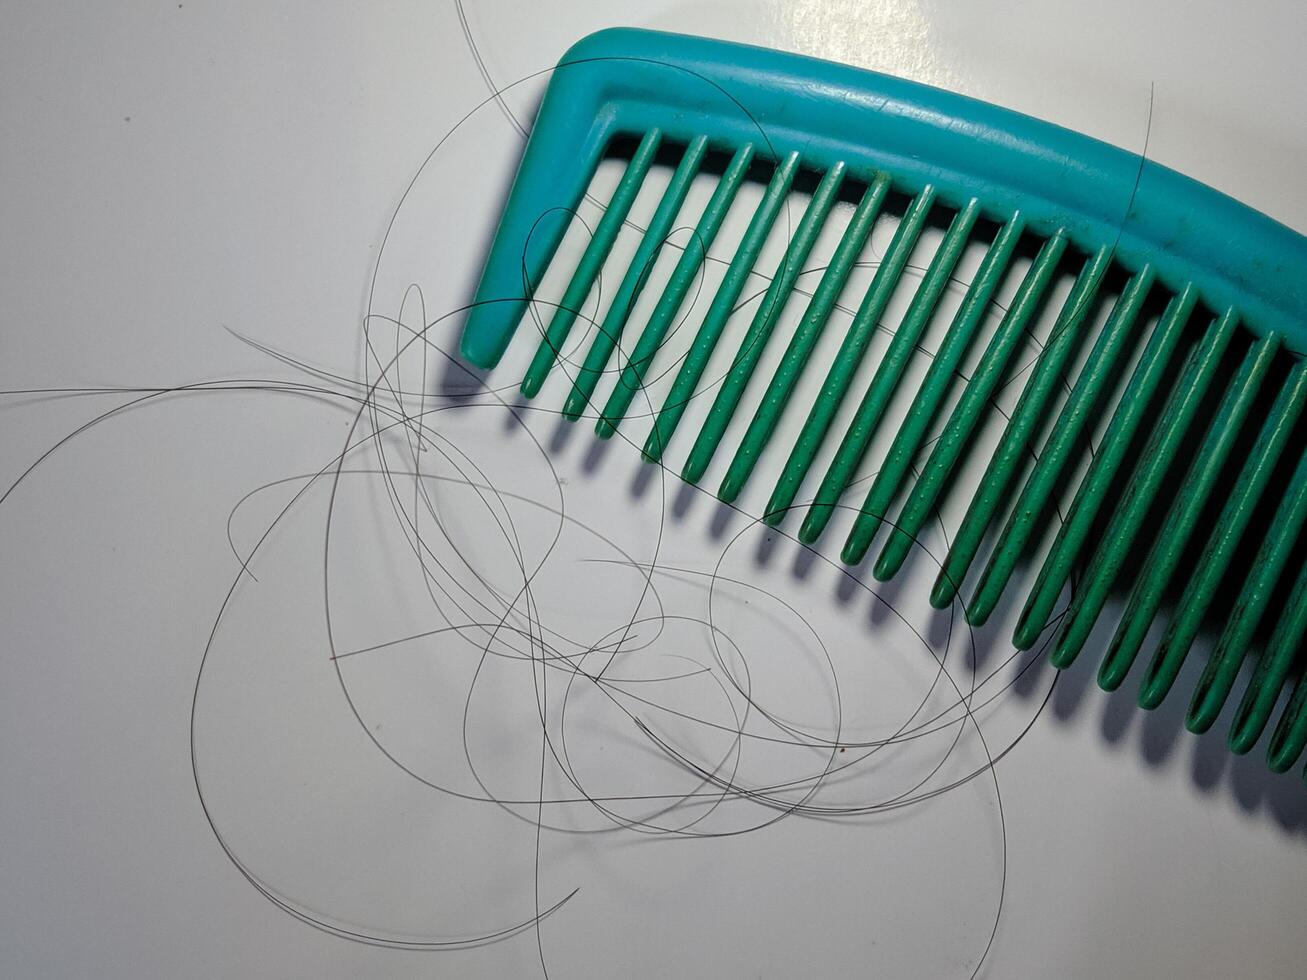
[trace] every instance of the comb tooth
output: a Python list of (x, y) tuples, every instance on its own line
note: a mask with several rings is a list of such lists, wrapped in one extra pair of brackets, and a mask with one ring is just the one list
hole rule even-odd
[[(1067, 625), (1050, 659), (1057, 668), (1064, 668), (1074, 661), (1088, 636), (1165, 476), (1174, 459), (1204, 396), (1236, 326), (1237, 318), (1233, 311), (1227, 311), (1209, 330), (1208, 340), (1199, 352), (1191, 382), (1179, 386), (1173, 391), (1160, 424), (1150, 440), (1086, 575), (1084, 587), (1073, 599), (1067, 614)], [(1018, 628), (1015, 641), (1020, 649), (1029, 649), (1046, 623), (1032, 615), (1029, 606)]]
[(852, 321), (821, 390), (790, 454), (764, 514), (764, 522), (775, 525), (784, 517), (844, 397), (882, 315), (898, 283), (933, 206), (936, 192), (928, 185), (914, 199), (895, 231), (893, 238)]
[(591, 116), (584, 107), (564, 120), (557, 111), (545, 113), (553, 119), (535, 130), (536, 138), (529, 140), (504, 211), (497, 228), (460, 339), (460, 352), (465, 358), (485, 370), (497, 365), (514, 335), (539, 283), (544, 277), (601, 162), (614, 127)]
[(1172, 505), (1131, 592), (1125, 611), (1100, 667), (1099, 684), (1106, 690), (1115, 690), (1130, 670), (1204, 508), (1280, 346), (1279, 336), (1272, 334), (1255, 344), (1245, 358), (1235, 382), (1228, 390)]
[[(1307, 746), (1307, 671), (1298, 678), (1288, 703), (1273, 733), (1268, 749), (1267, 757), (1269, 768), (1278, 773), (1285, 772), (1292, 766)], [(1299, 609), (1307, 604), (1307, 595), (1300, 593), (1298, 597)], [(1299, 586), (1303, 586), (1303, 580), (1307, 575), (1306, 570), (1299, 580)], [(1307, 780), (1307, 766), (1302, 776)]]
[(682, 479), (695, 485), (707, 468), (759, 360), (806, 260), (836, 200), (846, 172), (846, 165), (838, 161), (823, 177), (814, 193), (777, 269), (713, 403), (706, 420), (688, 456), (682, 472)]
[(1140, 706), (1147, 708), (1157, 707), (1167, 695), (1187, 655), (1213, 597), (1222, 584), (1236, 547), (1243, 536), (1307, 400), (1307, 366), (1301, 364), (1294, 367), (1282, 387), (1230, 498), (1222, 512), (1151, 664), (1140, 693)]
[(737, 149), (709, 201), (660, 298), (611, 394), (596, 425), (596, 431), (600, 438), (607, 438), (614, 434), (662, 343), (738, 192), (746, 176), (754, 154), (754, 145), (747, 143)]
[(884, 516), (886, 510), (911, 462), (950, 385), (957, 365), (967, 350), (997, 288), (1005, 277), (1025, 225), (1024, 215), (1016, 214), (1001, 228), (991, 245), (918, 391), (911, 410), (892, 443), (884, 464), (875, 479), (844, 546), (841, 557), (846, 564), (854, 565), (861, 561)]
[(1254, 634), (1272, 598), (1275, 587), (1291, 556), (1292, 550), (1301, 530), (1307, 523), (1307, 451), (1303, 451), (1285, 495), (1279, 506), (1228, 621), (1206, 666), (1192, 699), (1186, 719), (1186, 726), (1190, 731), (1200, 734), (1208, 730), (1217, 718), (1232, 688)]
[(1042, 307), (1048, 288), (1067, 246), (1066, 234), (1060, 230), (1044, 243), (985, 352), (978, 369), (966, 385), (962, 395), (893, 528), (874, 569), (876, 578), (884, 581), (896, 574), (910, 551), (912, 544), (948, 483), (954, 468), (969, 444), (970, 437), (983, 417), (989, 400), (1006, 370), (1007, 364), (1028, 324)]
[(652, 463), (659, 460), (695, 390), (746, 281), (785, 201), (799, 168), (799, 153), (793, 152), (780, 163), (741, 241), (701, 326), (665, 400), (643, 449), (643, 456)]
[(915, 295), (846, 432), (799, 531), (799, 539), (806, 544), (815, 543), (834, 512), (834, 508), (866, 451), (922, 334), (934, 315), (939, 301), (968, 242), (980, 213), (979, 201), (973, 198), (953, 219), (917, 290)]
[[(1229, 749), (1238, 754), (1247, 753), (1256, 743), (1264, 729), (1287, 677), (1295, 654), (1307, 632), (1307, 563), (1300, 570), (1289, 600), (1264, 650), (1256, 671), (1237, 710), (1228, 740)], [(1285, 711), (1284, 720), (1303, 712), (1300, 706), (1296, 712)], [(1284, 766), (1293, 764), (1291, 758)]]
[(880, 173), (866, 190), (806, 311), (729, 467), (718, 492), (719, 498), (728, 503), (735, 499), (747, 480), (761, 452), (766, 445), (820, 335), (873, 226), (889, 188), (889, 177)]
[(626, 218), (661, 144), (662, 132), (655, 128), (646, 133), (629, 163), (603, 214), (541, 341), (521, 384), (524, 397), (531, 398), (537, 394), (560, 351)]
[[(1114, 376), (1117, 363), (1123, 353), (1154, 280), (1154, 269), (1146, 264), (1129, 282), (1117, 301), (1047, 439), (1008, 519), (966, 609), (967, 620), (974, 625), (984, 624), (994, 609), (1079, 439), (1104, 388)], [(1180, 324), (1175, 324), (1174, 339), (1178, 339)]]
[[(1197, 301), (1198, 290), (1191, 285), (1173, 297), (1154, 331), (1117, 407), (1097, 453), (1075, 494), (1065, 519), (1027, 597), (1021, 622), (1029, 624), (1029, 640), (1032, 644), (1047, 620), (1072, 570), (1120, 466), (1169, 364)], [(1210, 334), (1208, 354), (1216, 363), (1220, 356), (1216, 349), (1222, 335)], [(1193, 358), (1181, 384), (1191, 383), (1197, 368), (1198, 358)], [(986, 604), (983, 609), (987, 615), (997, 597), (992, 591), (982, 595)], [(1012, 570), (1010, 564), (1004, 567), (1005, 576)]]
[(707, 149), (707, 136), (698, 136), (688, 145), (671, 179), (588, 352), (583, 365), (574, 379), (572, 390), (563, 408), (563, 416), (574, 421), (583, 412), (619, 340), (627, 319), (645, 285), (654, 263), (679, 212), (691, 184), (701, 165)]
[(1040, 423), (1044, 409), (1056, 386), (1066, 363), (1077, 346), (1090, 309), (1112, 260), (1112, 250), (1105, 246), (1086, 261), (1060, 312), (1046, 345), (1038, 357), (1033, 376), (1022, 392), (1017, 405), (974, 496), (932, 589), (930, 601), (936, 608), (945, 609), (953, 600), (968, 571), (983, 538)]

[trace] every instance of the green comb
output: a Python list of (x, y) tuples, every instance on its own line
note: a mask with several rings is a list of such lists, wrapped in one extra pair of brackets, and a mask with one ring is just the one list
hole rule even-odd
[[(1205, 186), (1126, 151), (1010, 111), (903, 80), (788, 54), (704, 39), (633, 30), (610, 30), (585, 38), (567, 53), (549, 84), (464, 328), (462, 354), (483, 369), (500, 361), (602, 159), (619, 142), (635, 147), (531, 360), (521, 391), (537, 395), (555, 363), (655, 162), (671, 160), (675, 169), (571, 384), (562, 412), (574, 420), (593, 404), (601, 438), (615, 433), (660, 356), (742, 185), (762, 175), (766, 185), (683, 358), (660, 369), (676, 372), (642, 446), (647, 460), (662, 461), (692, 397), (713, 399), (702, 428), (686, 441), (682, 478), (696, 484), (705, 474), (748, 391), (756, 405), (717, 490), (729, 502), (746, 487), (785, 413), (807, 413), (760, 516), (775, 526), (797, 510), (800, 540), (817, 543), (863, 463), (968, 246), (985, 252), (854, 517), (840, 557), (859, 564), (886, 524), (873, 572), (882, 581), (896, 574), (955, 481), (1002, 386), (1027, 377), (943, 563), (929, 599), (943, 609), (973, 580), (962, 608), (971, 624), (984, 624), (1049, 526), (1051, 508), (1074, 483), (1064, 521), (1033, 577), (1013, 640), (1023, 650), (1037, 643), (1072, 575), (1081, 572), (1052, 645), (1052, 663), (1062, 669), (1076, 661), (1113, 589), (1128, 592), (1124, 613), (1101, 661), (1098, 683), (1109, 691), (1122, 684), (1164, 608), (1170, 614), (1139, 687), (1139, 705), (1155, 708), (1169, 693), (1202, 625), (1215, 622), (1219, 637), (1191, 699), (1186, 724), (1194, 733), (1208, 730), (1228, 699), (1248, 652), (1260, 643), (1260, 657), (1233, 719), (1228, 745), (1240, 754), (1254, 747), (1290, 687), (1267, 753), (1272, 770), (1290, 768), (1307, 744), (1307, 685), (1296, 662), (1307, 628), (1307, 568), (1300, 539), (1307, 514), (1307, 238)], [(831, 362), (820, 367), (812, 356), (878, 219), (905, 198), (893, 236)], [(855, 374), (930, 222), (945, 229), (865, 390), (855, 388)], [(841, 198), (855, 205), (832, 256), (789, 337), (774, 336), (803, 266)], [(679, 221), (696, 227), (638, 335), (628, 323), (662, 246)], [(812, 188), (777, 267), (757, 270), (765, 243), (800, 180)], [(727, 330), (747, 279), (760, 270), (771, 282), (747, 329)], [(1036, 320), (1047, 314), (1055, 325), (1029, 372), (1015, 370), (1016, 353)], [(969, 378), (959, 374), (1009, 278), (1014, 292)], [(724, 162), (703, 211), (683, 217), (688, 191), (711, 157)], [(736, 351), (722, 380), (703, 387), (709, 357), (728, 336)], [(790, 404), (800, 378), (825, 369), (819, 395), (808, 405)], [(766, 348), (787, 344), (770, 380), (755, 373)], [(842, 433), (833, 424), (841, 406), (856, 397), (856, 411)], [(1050, 300), (1061, 275), (1073, 280), (1060, 306)], [(1106, 414), (1108, 423), (1094, 452), (1089, 437)], [(822, 473), (813, 463), (824, 449), (834, 452)], [(1057, 392), (1070, 373), (1069, 392), (1058, 408)], [(1092, 313), (1112, 297), (1103, 323)]]

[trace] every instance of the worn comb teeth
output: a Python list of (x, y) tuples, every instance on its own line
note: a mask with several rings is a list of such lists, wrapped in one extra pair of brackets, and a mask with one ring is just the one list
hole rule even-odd
[[(562, 413), (573, 420), (592, 407), (601, 438), (635, 424), (646, 460), (680, 460), (682, 478), (696, 484), (720, 466), (719, 498), (743, 501), (770, 525), (795, 524), (800, 541), (820, 545), (831, 521), (843, 522), (842, 560), (858, 564), (881, 539), (872, 570), (882, 580), (896, 574), (948, 500), (962, 494), (966, 512), (941, 562), (929, 599), (939, 608), (961, 599), (968, 621), (979, 626), (1012, 597), (1016, 647), (1026, 649), (1051, 633), (1052, 663), (1063, 669), (1077, 660), (1116, 591), (1126, 602), (1097, 669), (1101, 687), (1118, 688), (1143, 656), (1138, 704), (1149, 709), (1164, 701), (1206, 624), (1217, 638), (1185, 717), (1193, 732), (1209, 729), (1230, 699), (1249, 651), (1261, 650), (1233, 714), (1230, 749), (1245, 753), (1270, 729), (1268, 764), (1287, 769), (1307, 747), (1307, 684), (1299, 678), (1307, 615), (1303, 533), (1307, 511), (1307, 240), (1207, 188), (1123, 152), (1009, 112), (885, 77), (736, 45), (622, 30), (591, 37), (574, 52), (578, 73), (551, 82), (465, 332), (464, 353), (483, 367), (497, 362), (529, 297), (513, 291), (540, 281), (563, 232), (529, 254), (522, 243), (539, 212), (577, 206), (605, 148), (615, 136), (639, 138), (521, 381), (527, 398), (541, 392), (601, 273), (619, 284), (571, 381)], [(675, 168), (625, 267), (611, 253), (658, 157)], [(650, 373), (674, 375), (650, 422), (627, 415)], [(724, 270), (701, 315), (688, 295), (719, 239)], [(654, 287), (653, 265), (675, 227), (694, 227), (666, 281)], [(951, 312), (943, 301), (969, 249), (984, 253)], [(752, 275), (767, 285), (751, 316), (736, 308)], [(693, 436), (679, 431), (695, 398), (712, 401)], [(761, 173), (765, 182), (757, 205), (742, 206), (739, 189)], [(885, 254), (873, 258), (873, 228), (894, 223)], [(687, 206), (696, 177), (712, 182), (706, 205)], [(691, 336), (679, 360), (668, 340), (682, 319)], [(816, 245), (828, 230), (834, 253), (809, 270)], [(870, 282), (851, 298), (854, 269), (871, 264)], [(853, 311), (841, 335), (822, 342), (845, 307)], [(777, 221), (789, 201), (802, 206), (797, 224)], [(1003, 419), (995, 401), (1008, 388), (1016, 405)], [(629, 322), (647, 285), (651, 312)], [(871, 338), (883, 329), (889, 344), (873, 359)], [(1032, 357), (1017, 356), (1052, 322)], [(980, 433), (991, 423), (999, 434), (991, 451)], [(729, 218), (744, 229), (732, 245)]]
[(801, 375), (807, 367), (812, 353), (871, 231), (888, 191), (890, 182), (888, 175), (878, 173), (865, 191), (819, 283), (775, 373), (765, 388), (760, 402), (719, 487), (718, 497), (725, 502), (734, 502), (748, 480), (761, 453), (768, 443)]
[(841, 442), (800, 528), (799, 539), (808, 544), (815, 542), (828, 522), (838, 500), (849, 484), (858, 465), (864, 457), (924, 330), (930, 321), (972, 232), (980, 212), (979, 203), (973, 199), (956, 214), (879, 366)]
[[(1186, 720), (1187, 727), (1197, 733), (1206, 732), (1214, 722), (1234, 686), (1238, 672), (1252, 643), (1255, 632), (1268, 611), (1275, 586), (1288, 569), (1292, 550), (1307, 520), (1307, 451), (1304, 451), (1285, 494), (1266, 534), (1228, 620), (1195, 691)], [(1296, 691), (1291, 704), (1302, 704)]]
[(754, 153), (753, 144), (746, 144), (736, 150), (725, 172), (721, 178), (676, 266), (666, 287), (626, 363), (599, 418), (595, 431), (603, 439), (615, 432), (636, 392), (641, 388), (645, 373), (659, 348), (689, 289), (694, 276), (702, 264), (743, 181)]
[(690, 400), (738, 298), (789, 192), (799, 168), (799, 154), (791, 153), (777, 168), (763, 198), (746, 231), (701, 325), (690, 350), (656, 419), (644, 448), (645, 459), (656, 463)]
[(915, 197), (897, 227), (887, 253), (878, 265), (872, 281), (844, 337), (838, 352), (773, 491), (764, 516), (771, 523), (778, 523), (790, 505), (818, 450), (829, 429), (840, 401), (844, 398), (874, 332), (924, 227), (935, 197), (935, 190), (928, 186)]
[[(697, 483), (707, 468), (771, 335), (800, 272), (835, 202), (846, 172), (846, 166), (841, 162), (827, 170), (811, 199), (754, 318), (743, 338), (729, 371), (721, 384), (704, 425), (688, 455), (682, 474), (686, 482)], [(688, 400), (682, 391), (678, 405)]]
[[(585, 409), (620, 339), (631, 312), (648, 279), (653, 264), (674, 224), (692, 182), (702, 163), (707, 151), (707, 136), (698, 136), (687, 145), (632, 261), (626, 270), (616, 294), (572, 386), (572, 390), (563, 408), (563, 414), (570, 419), (577, 419)], [(549, 356), (547, 364), (552, 365), (553, 358)]]
[[(611, 250), (612, 246), (649, 171), (662, 140), (662, 133), (656, 127), (644, 135), (607, 207), (556, 311), (521, 384), (522, 394), (529, 398), (537, 394), (559, 353)], [(687, 165), (687, 170), (695, 162), (692, 158)]]
[[(966, 610), (972, 623), (983, 624), (994, 609), (1051, 498), (1058, 483), (1072, 459), (1125, 350), (1153, 280), (1153, 269), (1146, 267), (1132, 277), (1095, 344), (1036, 461)], [(1023, 620), (1043, 625), (1065, 581), (1083, 538), (1069, 535), (1055, 546), (1056, 562), (1051, 555), (1046, 562), (1035, 590), (1031, 594)], [(1124, 453), (1135, 422), (1145, 409), (1136, 396), (1123, 403), (1119, 417), (1121, 428), (1109, 436), (1111, 448)], [(1068, 521), (1063, 527), (1072, 526), (1087, 534), (1103, 495), (1084, 491), (1072, 505), (1073, 516), (1080, 504), (1079, 524)], [(1113, 473), (1102, 464), (1104, 485)], [(1023, 637), (1016, 642), (1031, 646), (1035, 637)], [(1174, 310), (1177, 317), (1185, 315), (1187, 303)], [(1182, 323), (1174, 321), (1177, 333)]]
[(881, 524), (888, 515), (888, 508), (941, 405), (960, 362), (970, 345), (996, 291), (1006, 274), (1024, 229), (1024, 217), (1016, 214), (1005, 223), (992, 243), (916, 395), (913, 410), (900, 428), (856, 518), (842, 551), (842, 559), (851, 565), (860, 562)]
[[(1054, 326), (1048, 342), (1040, 353), (1033, 373), (1022, 393), (937, 577), (930, 600), (936, 608), (944, 608), (952, 602), (1007, 491), (1035, 436), (1036, 429), (1070, 357), (1076, 349), (1093, 302), (1111, 262), (1111, 250), (1104, 246), (1086, 261)], [(968, 612), (974, 622), (981, 622), (988, 614), (973, 603)]]
[(1307, 366), (1298, 363), (1292, 370), (1282, 386), (1251, 452), (1225, 505), (1155, 654), (1140, 691), (1140, 705), (1146, 707), (1156, 707), (1169, 692), (1238, 545), (1247, 531), (1256, 509), (1307, 402)]

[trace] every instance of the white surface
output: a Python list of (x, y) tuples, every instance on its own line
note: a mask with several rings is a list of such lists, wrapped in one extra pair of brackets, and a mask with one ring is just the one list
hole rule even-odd
[[(192, 697), (205, 643), (239, 566), (226, 541), (228, 513), (254, 487), (321, 469), (342, 446), (353, 413), (350, 406), (259, 391), (170, 397), (102, 424), (46, 460), (0, 508), (0, 610), (5, 656), (0, 701), (0, 976), (538, 976), (538, 938), (552, 976), (968, 976), (991, 928), (1003, 861), (993, 783), (981, 779), (930, 804), (857, 821), (788, 820), (753, 834), (712, 841), (648, 840), (628, 834), (542, 835), (539, 898), (542, 907), (581, 889), (541, 930), (465, 951), (413, 952), (363, 946), (308, 928), (262, 899), (219, 849), (198, 801), (189, 755)], [(229, 329), (344, 377), (371, 378), (360, 329), (380, 241), (407, 185), (439, 139), (489, 93), (450, 5), (238, 4), (183, 3), (9, 8), (0, 35), (0, 273), (5, 304), (0, 389), (176, 384), (249, 377), (312, 380), (233, 339)], [(1307, 231), (1302, 4), (1064, 4), (884, 2), (538, 3), (486, 0), (465, 10), (490, 75), (500, 85), (549, 66), (576, 36), (616, 23), (700, 32), (824, 55), (948, 86), (1140, 149), (1154, 89), (1150, 154)], [(1181, 696), (1152, 716), (1096, 691), (1087, 657), (999, 773), (1007, 830), (1006, 901), (986, 977), (1301, 977), (1307, 795), (1295, 773), (1284, 780), (1180, 729)], [(328, 489), (320, 484), (270, 540), (223, 623), (196, 704), (196, 753), (209, 812), (242, 862), (286, 899), (336, 923), (399, 937), (458, 938), (528, 918), (533, 905), (534, 810), (460, 803), (399, 774), (362, 735), (330, 667), (323, 615), (323, 525)], [(382, 263), (376, 308), (397, 316), (408, 282), (422, 285), (428, 321), (462, 300), (515, 138), (502, 115), (483, 108), (416, 186)], [(648, 560), (665, 490), (656, 480), (634, 493), (635, 450), (619, 442), (593, 464), (588, 430), (557, 440), (550, 417), (527, 416), (548, 453), (532, 450), (497, 408), (443, 413), (438, 426), (506, 488), (553, 489), (544, 458), (566, 479), (567, 508)], [(794, 577), (791, 552), (751, 565), (756, 532), (725, 558), (816, 622), (839, 667), (848, 728), (875, 736), (931, 666), (861, 594), (841, 605), (824, 568)], [(331, 622), (338, 650), (422, 629), (430, 620), (421, 581), (380, 486), (344, 479), (337, 504)], [(370, 729), (415, 769), (471, 792), (458, 730), (467, 659), (393, 658), (351, 680)], [(539, 730), (529, 672), (492, 670), (467, 736), (498, 798), (538, 794)], [(730, 606), (761, 696), (801, 723), (829, 710), (815, 653), (792, 616)], [(685, 791), (684, 776), (628, 738), (599, 705), (578, 694), (568, 747), (591, 792)], [(538, 598), (554, 622), (601, 635), (629, 616), (636, 582), (585, 560), (605, 551), (582, 533), (566, 538)], [(64, 434), (114, 400), (6, 398), (0, 416), (4, 486)], [(660, 562), (709, 569), (722, 550), (702, 499), (668, 521)], [(245, 552), (299, 483), (258, 495), (232, 518), (233, 537)], [(1011, 697), (985, 730), (1000, 745), (1038, 708), (1038, 697)], [(702, 637), (670, 626), (648, 670), (703, 651)], [(506, 562), (471, 519), (459, 546), (494, 576)], [(702, 614), (702, 592), (667, 582), (667, 602)], [(774, 779), (789, 761), (759, 753), (743, 776)], [(722, 710), (711, 689), (673, 695), (698, 713)], [(887, 655), (872, 665), (857, 656), (870, 633)], [(579, 807), (558, 819), (594, 830), (595, 813)], [(508, 384), (524, 353), (521, 344), (492, 381)], [(758, 816), (727, 809), (717, 830)], [(449, 513), (478, 513), (451, 489)], [(928, 570), (892, 591), (906, 601)], [(453, 321), (432, 331), (449, 348)]]

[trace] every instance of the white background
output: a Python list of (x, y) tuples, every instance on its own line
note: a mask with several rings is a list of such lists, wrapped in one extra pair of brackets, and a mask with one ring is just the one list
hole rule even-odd
[[(406, 187), (439, 139), (489, 94), (452, 4), (186, 3), (8, 5), (0, 18), (0, 297), (0, 389), (168, 386), (223, 379), (304, 377), (234, 338), (234, 331), (347, 378), (367, 374), (360, 327), (382, 237)], [(250, 887), (218, 848), (195, 793), (188, 737), (197, 670), (219, 605), (240, 568), (226, 541), (228, 513), (250, 489), (318, 469), (338, 450), (353, 413), (298, 397), (229, 393), (178, 398), (113, 419), (50, 456), (0, 507), (0, 882), (0, 975), (16, 977), (539, 976), (536, 934), (459, 952), (395, 951), (343, 941), (287, 917)], [(1148, 154), (1307, 231), (1302, 4), (931, 2), (927, 0), (787, 0), (710, 3), (468, 1), (465, 18), (496, 85), (549, 67), (576, 37), (613, 23), (673, 29), (761, 43), (893, 72), (1027, 111), (1137, 151), (1143, 148), (1153, 93)], [(1302, 976), (1307, 795), (1297, 775), (1270, 777), (1260, 755), (1230, 759), (1217, 732), (1198, 740), (1180, 730), (1183, 697), (1148, 716), (1096, 690), (1087, 661), (1000, 770), (1008, 843), (1004, 912), (984, 976)], [(540, 935), (551, 976), (969, 975), (990, 931), (1002, 859), (991, 784), (979, 781), (942, 804), (818, 832), (799, 821), (725, 842), (584, 849), (564, 842), (544, 860), (542, 903), (581, 889)], [(249, 864), (302, 905), (340, 921), (401, 935), (455, 936), (525, 918), (532, 903), (532, 828), (486, 807), (462, 807), (393, 779), (345, 712), (321, 633), (321, 499), (233, 625), (213, 687), (209, 801)], [(502, 116), (483, 112), (455, 170), (470, 182), (436, 195), (426, 278), (432, 311), (459, 295), (499, 203), (477, 183), (477, 148), (496, 147), (486, 171), (512, 165), (513, 134)], [(0, 414), (0, 482), (6, 487), (58, 439), (114, 402), (7, 396)], [(576, 489), (575, 505), (640, 539), (661, 507), (657, 492), (633, 503), (624, 492), (635, 451), (618, 443), (602, 476)], [(503, 424), (474, 421), (461, 434), (501, 461), (521, 458)], [(358, 574), (355, 621), (382, 614), (393, 583)], [(692, 562), (708, 518), (705, 507), (672, 529), (671, 551)], [(583, 485), (586, 431), (556, 450), (560, 475)], [(273, 517), (284, 495), (233, 521), (238, 542)], [(839, 631), (839, 614), (808, 594), (794, 600)], [(384, 571), (386, 549), (365, 540), (358, 548)]]

